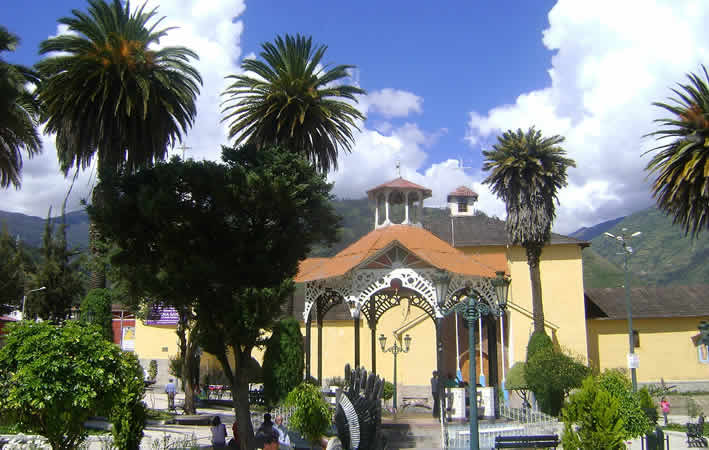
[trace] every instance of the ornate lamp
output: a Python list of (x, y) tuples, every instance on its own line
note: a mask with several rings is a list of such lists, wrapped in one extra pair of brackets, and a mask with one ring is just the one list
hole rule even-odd
[(410, 335), (408, 333), (404, 338), (404, 351), (407, 352), (409, 351), (412, 339)]
[(505, 271), (496, 271), (496, 277), (492, 281), (493, 285), (495, 288), (496, 293), (499, 307), (504, 310), (506, 306), (510, 281), (505, 275)]
[(432, 277), (433, 281), (434, 287), (436, 291), (437, 302), (439, 306), (443, 306), (445, 304), (446, 296), (451, 278), (449, 273), (446, 271), (441, 269)]
[(381, 347), (382, 351), (387, 351), (385, 350), (386, 346), (386, 338), (384, 334), (380, 334), (379, 340)]

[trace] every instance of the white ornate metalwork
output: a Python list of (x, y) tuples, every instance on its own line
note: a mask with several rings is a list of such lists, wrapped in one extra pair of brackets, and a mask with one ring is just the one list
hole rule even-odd
[(395, 269), (358, 269), (344, 276), (307, 282), (305, 288), (305, 301), (303, 319), (307, 321), (314, 305), (322, 295), (334, 292), (340, 295), (348, 307), (353, 318), (357, 317), (363, 307), (375, 293), (383, 289), (391, 288), (393, 279), (398, 279), (401, 283), (401, 287), (410, 289), (418, 293), (430, 306), (437, 318), (443, 317), (444, 313), (455, 305), (464, 295), (473, 295), (489, 301), (494, 301), (496, 297), (495, 288), (488, 278), (476, 277), (453, 274), (441, 309), (437, 300), (434, 279), (440, 269), (404, 268)]

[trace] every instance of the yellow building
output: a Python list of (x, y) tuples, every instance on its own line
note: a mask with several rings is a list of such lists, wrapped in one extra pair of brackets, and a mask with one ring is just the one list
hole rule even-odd
[[(393, 371), (393, 356), (383, 351), (378, 342), (383, 333), (388, 345), (408, 334), (411, 338), (411, 351), (398, 355), (398, 389), (401, 396), (431, 396), (430, 379), (433, 370), (439, 369), (444, 377), (460, 371), (467, 382), (468, 376), (468, 332), (461, 319), (445, 313), (464, 296), (471, 295), (481, 301), (496, 302), (492, 280), (500, 273), (511, 281), (507, 309), (501, 317), (492, 315), (481, 318), (475, 330), (478, 345), (473, 352), (478, 370), (477, 382), (498, 387), (508, 367), (526, 358), (526, 346), (533, 328), (530, 277), (524, 248), (508, 245), (503, 221), (474, 214), (473, 205), (478, 195), (463, 186), (448, 196), (450, 215), (422, 223), (423, 200), (431, 195), (430, 190), (400, 178), (368, 191), (369, 197), (375, 207), (374, 230), (332, 258), (315, 258), (304, 261), (295, 281), (305, 284), (304, 295), (296, 300), (295, 313), (301, 315), (306, 343), (306, 372), (326, 383), (329, 378), (341, 376), (345, 363), (359, 364), (391, 380)], [(587, 242), (554, 234), (550, 243), (542, 252), (541, 267), (542, 287), (547, 331), (559, 345), (586, 359), (587, 349), (581, 253)], [(441, 274), (449, 280), (443, 294), (435, 292)], [(437, 342), (441, 343), (442, 351), (438, 362)]]
[[(657, 383), (662, 379), (669, 384), (676, 385), (681, 390), (705, 390), (709, 384), (709, 356), (706, 345), (699, 345), (698, 326), (701, 321), (709, 320), (709, 303), (708, 298), (709, 286), (705, 285), (690, 286), (676, 286), (660, 288), (631, 288), (630, 293), (633, 321), (634, 351), (639, 357), (639, 366), (636, 370), (638, 383)], [(611, 368), (627, 367), (627, 357), (630, 342), (624, 288), (587, 289), (586, 297), (588, 315), (587, 329), (590, 364), (600, 371)]]

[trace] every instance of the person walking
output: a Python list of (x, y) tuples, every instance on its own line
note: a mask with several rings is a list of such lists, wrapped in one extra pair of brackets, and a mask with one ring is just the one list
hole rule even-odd
[(660, 404), (661, 409), (664, 417), (664, 423), (666, 427), (668, 424), (668, 413), (669, 415), (671, 405), (670, 404), (666, 397), (662, 397)]
[(439, 392), (438, 388), (439, 386), (439, 380), (437, 371), (433, 371), (431, 380), (430, 380), (434, 406), (433, 407), (433, 417), (438, 418), (440, 415)]
[(172, 378), (171, 378), (165, 386), (165, 393), (167, 394), (168, 402), (168, 410), (175, 410), (175, 396), (177, 391), (176, 386)]

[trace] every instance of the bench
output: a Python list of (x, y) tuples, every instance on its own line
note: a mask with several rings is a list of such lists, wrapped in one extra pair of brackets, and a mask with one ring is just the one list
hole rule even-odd
[(561, 444), (557, 435), (531, 435), (529, 436), (496, 436), (495, 441), (495, 449), (506, 448), (553, 448), (555, 449)]
[(417, 407), (421, 407), (429, 409), (433, 409), (428, 404), (428, 397), (416, 397), (411, 396), (407, 397), (402, 397), (402, 410), (406, 409), (405, 408), (414, 406)]
[(707, 447), (707, 439), (703, 436), (704, 430), (704, 417), (700, 416), (697, 424), (689, 423), (686, 424), (687, 429), (686, 434), (687, 439), (687, 443), (689, 447)]

